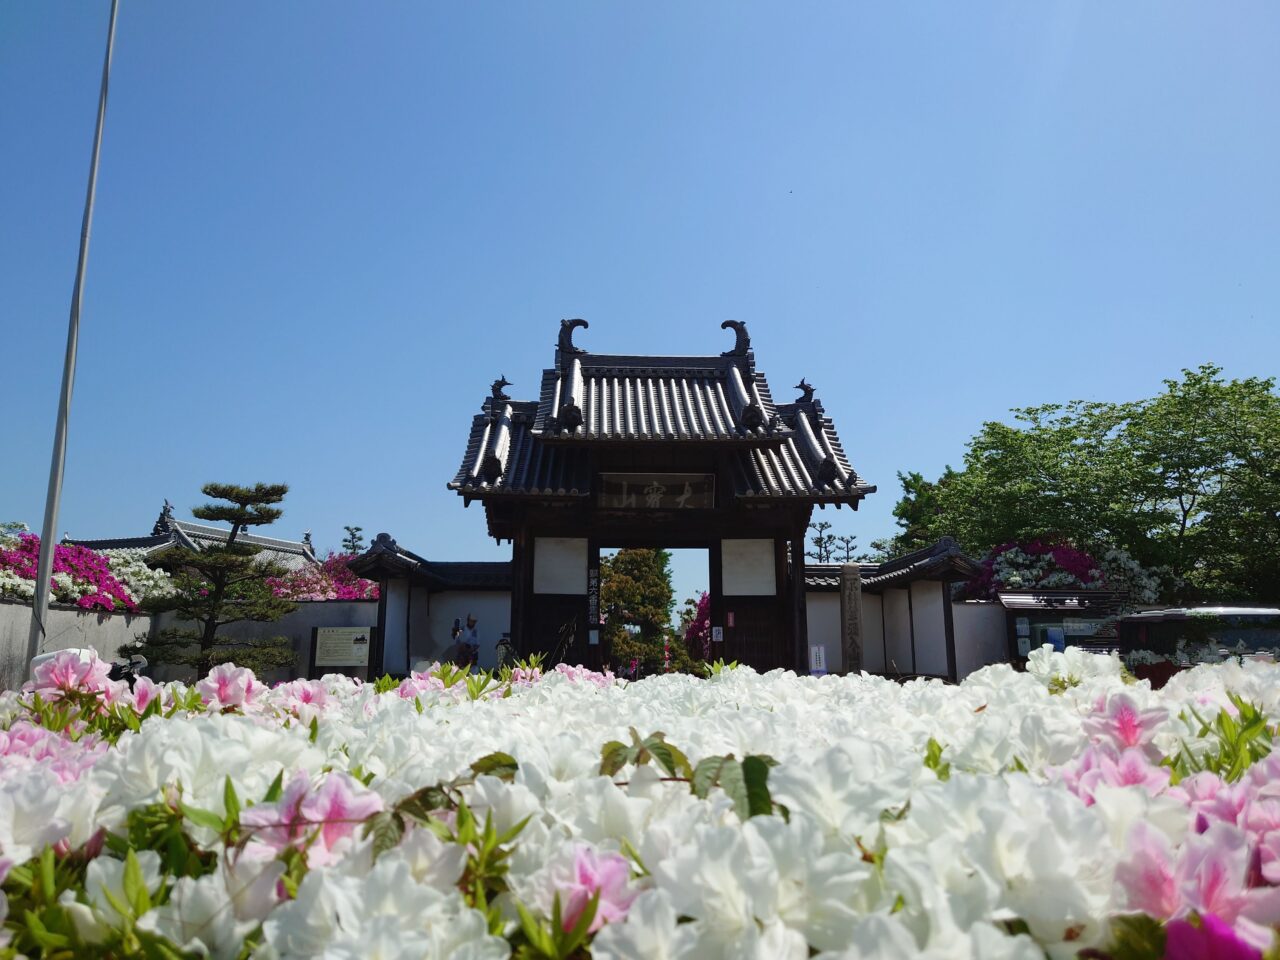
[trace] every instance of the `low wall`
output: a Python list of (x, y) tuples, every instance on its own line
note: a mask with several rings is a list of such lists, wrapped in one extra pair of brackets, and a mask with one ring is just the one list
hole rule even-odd
[[(296, 610), (276, 621), (270, 622), (243, 621), (219, 627), (219, 634), (233, 640), (245, 640), (284, 636), (291, 638), (296, 657), (294, 670), (275, 671), (262, 678), (268, 682), (305, 676), (310, 658), (313, 629), (319, 627), (375, 627), (377, 623), (378, 600), (343, 601), (300, 601)], [(174, 627), (191, 628), (193, 624), (180, 622), (172, 613), (160, 613), (153, 618), (153, 628), (156, 632)], [(175, 667), (153, 673), (157, 679), (189, 679), (192, 673)]]
[[(161, 613), (153, 616), (92, 612), (58, 604), (50, 608), (43, 652), (74, 648), (92, 648), (104, 659), (115, 659), (121, 647), (166, 628), (192, 625), (180, 623), (172, 613)], [(310, 657), (313, 627), (373, 627), (377, 625), (378, 601), (302, 601), (296, 610), (277, 621), (268, 623), (246, 622), (229, 624), (219, 629), (220, 634), (232, 639), (253, 639), (280, 636), (290, 637), (297, 655), (294, 671), (277, 671), (263, 678), (269, 682), (305, 675)], [(27, 648), (30, 627), (31, 603), (0, 598), (0, 690), (16, 689), (26, 678)], [(178, 667), (160, 667), (152, 672), (158, 680), (194, 678), (191, 670)]]
[[(131, 643), (139, 636), (148, 635), (152, 627), (151, 616), (87, 611), (73, 606), (56, 605), (50, 607), (46, 621), (46, 639), (42, 650), (48, 652), (72, 648), (93, 648), (104, 659), (115, 659), (120, 647)], [(17, 689), (26, 678), (27, 654), (32, 605), (24, 601), (0, 599), (0, 690)]]

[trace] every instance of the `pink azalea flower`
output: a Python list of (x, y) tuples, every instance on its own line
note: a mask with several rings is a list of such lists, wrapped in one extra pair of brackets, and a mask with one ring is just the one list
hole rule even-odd
[(1132, 698), (1127, 693), (1116, 693), (1109, 698), (1105, 717), (1096, 713), (1085, 720), (1083, 726), (1086, 732), (1097, 741), (1109, 743), (1121, 750), (1137, 747), (1148, 747), (1158, 726), (1167, 719), (1167, 711), (1161, 707), (1141, 711)]
[(139, 714), (143, 713), (147, 708), (162, 692), (161, 688), (148, 677), (140, 677), (135, 680), (132, 692), (133, 708)]
[(308, 825), (302, 821), (301, 806), (311, 787), (309, 775), (304, 771), (299, 770), (294, 773), (283, 789), (281, 798), (278, 802), (257, 804), (241, 812), (240, 823), (252, 843), (265, 845), (276, 852), (303, 840), (308, 832)]
[(592, 933), (598, 931), (604, 924), (621, 920), (625, 917), (638, 892), (630, 889), (630, 865), (624, 857), (615, 853), (600, 854), (590, 847), (582, 844), (575, 852), (572, 881), (558, 889), (562, 907), (562, 923), (565, 930), (572, 929), (580, 918), (591, 898), (598, 894), (599, 898), (596, 913), (588, 930)]
[(36, 665), (33, 675), (33, 689), (47, 699), (49, 694), (65, 692), (98, 693), (104, 692), (109, 686), (110, 664), (100, 659), (96, 652), (90, 651), (87, 656), (76, 651), (60, 651), (53, 658)]
[(1212, 914), (1202, 915), (1199, 926), (1185, 920), (1176, 920), (1168, 924), (1166, 931), (1166, 944), (1164, 960), (1261, 960), (1261, 951), (1240, 939), (1230, 925)]
[(1129, 909), (1142, 912), (1156, 919), (1165, 920), (1176, 915), (1181, 902), (1170, 844), (1166, 836), (1158, 829), (1140, 820), (1134, 824), (1127, 837), (1128, 855), (1117, 867), (1116, 878), (1125, 891)]
[(335, 771), (329, 775), (319, 790), (303, 800), (300, 808), (302, 816), (312, 827), (323, 822), (318, 839), (322, 852), (319, 863), (327, 862), (327, 853), (341, 840), (352, 835), (362, 822), (382, 810), (384, 806), (380, 795), (368, 790), (347, 774)]
[(197, 683), (196, 687), (206, 705), (216, 705), (222, 709), (242, 707), (250, 703), (262, 688), (251, 669), (236, 666), (232, 663), (223, 663), (213, 668), (206, 677)]

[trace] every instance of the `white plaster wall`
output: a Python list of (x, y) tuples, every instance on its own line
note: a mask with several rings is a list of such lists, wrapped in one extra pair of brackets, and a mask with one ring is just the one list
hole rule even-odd
[(967, 601), (952, 604), (956, 649), (958, 678), (962, 678), (986, 665), (1008, 661), (1006, 612), (1001, 604), (987, 601)]
[(827, 673), (837, 673), (843, 671), (840, 605), (840, 594), (833, 592), (807, 592), (806, 599), (807, 640), (809, 648), (824, 647)]
[(416, 628), (412, 638), (414, 661), (439, 659), (451, 644), (451, 630), (455, 618), (465, 621), (468, 612), (476, 617), (479, 640), (479, 666), (487, 669), (497, 665), (496, 646), (502, 635), (511, 631), (511, 594), (505, 591), (448, 591), (432, 594), (428, 629), (420, 633)]
[(912, 673), (911, 627), (908, 594), (905, 589), (885, 589), (882, 595), (884, 615), (885, 647), (889, 662), (885, 666), (885, 672), (890, 675)]
[(537, 594), (560, 594), (585, 595), (587, 591), (587, 563), (588, 543), (586, 539), (574, 538), (551, 538), (535, 537), (533, 589)]
[[(152, 618), (144, 615), (94, 613), (73, 607), (51, 606), (45, 621), (46, 636), (42, 653), (75, 648), (92, 648), (104, 659), (114, 659), (120, 647), (150, 633)], [(27, 602), (3, 600), (0, 604), (0, 691), (17, 689), (26, 678), (28, 642), (31, 618), (31, 605)]]
[(915, 636), (917, 673), (945, 676), (949, 674), (947, 658), (943, 583), (935, 581), (918, 581), (910, 585)]
[(770, 539), (727, 539), (722, 541), (722, 592), (724, 596), (774, 596), (777, 589), (775, 562), (775, 542)]
[(431, 612), (434, 601), (433, 596), (424, 585), (414, 585), (410, 597), (408, 628), (408, 660), (411, 667), (424, 656), (419, 651), (431, 644), (432, 631)]
[(885, 672), (884, 639), (882, 612), (882, 598), (878, 595), (863, 592), (862, 598), (863, 656), (862, 670), (879, 674)]

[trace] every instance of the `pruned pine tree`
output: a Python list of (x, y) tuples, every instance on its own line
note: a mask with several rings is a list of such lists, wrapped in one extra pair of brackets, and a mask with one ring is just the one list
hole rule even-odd
[(350, 554), (359, 554), (363, 552), (364, 548), (364, 539), (362, 535), (363, 528), (359, 526), (344, 526), (347, 535), (342, 542), (342, 546), (345, 553)]
[(259, 483), (249, 487), (211, 482), (201, 489), (205, 495), (223, 503), (209, 503), (192, 511), (196, 519), (232, 525), (227, 541), (198, 551), (179, 546), (165, 550), (155, 562), (172, 575), (176, 592), (167, 607), (192, 626), (167, 628), (156, 636), (139, 642), (129, 653), (141, 653), (153, 662), (193, 666), (201, 675), (218, 663), (233, 662), (260, 672), (293, 664), (296, 658), (289, 638), (281, 636), (246, 640), (230, 638), (219, 631), (229, 624), (246, 621), (273, 622), (296, 608), (296, 604), (276, 596), (267, 579), (284, 575), (287, 568), (261, 557), (261, 547), (244, 542), (243, 535), (254, 528), (270, 524), (283, 514), (276, 505), (284, 499), (288, 485)]
[(837, 536), (829, 532), (833, 524), (827, 521), (818, 521), (809, 523), (809, 530), (815, 531), (809, 542), (813, 545), (813, 550), (807, 550), (805, 555), (819, 563), (828, 563), (832, 561), (836, 546)]

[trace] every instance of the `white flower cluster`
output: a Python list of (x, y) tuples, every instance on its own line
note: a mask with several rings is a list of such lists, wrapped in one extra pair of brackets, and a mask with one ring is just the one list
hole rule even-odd
[[(1066, 589), (1088, 586), (1075, 576), (1057, 567), (1051, 554), (1029, 554), (1016, 546), (996, 555), (993, 564), (994, 579), (1005, 589)], [(1094, 577), (1100, 576), (1100, 571), (1090, 570)]]
[(1165, 568), (1145, 568), (1125, 551), (1114, 548), (1106, 552), (1101, 561), (1102, 578), (1110, 589), (1128, 589), (1130, 603), (1138, 604), (1152, 604), (1157, 602), (1167, 581), (1173, 581), (1171, 573)]
[[(70, 790), (40, 763), (0, 767), (0, 857), (19, 862), (47, 843), (85, 844), (102, 828), (123, 835), (131, 813), (156, 807), (206, 812), (183, 827), (217, 862), (199, 878), (163, 876), (155, 854), (139, 856), (132, 897), (149, 903), (164, 888), (163, 905), (143, 910), (136, 927), (206, 957), (235, 958), (252, 930), (258, 958), (359, 957), (505, 958), (521, 927), (516, 905), (547, 918), (569, 891), (599, 864), (624, 858), (632, 866), (609, 895), (618, 911), (594, 929), (589, 954), (597, 960), (724, 958), (856, 960), (916, 956), (945, 960), (1045, 960), (1105, 946), (1113, 918), (1126, 912), (1126, 896), (1115, 875), (1130, 826), (1144, 820), (1178, 841), (1188, 828), (1141, 785), (1100, 788), (1086, 802), (1051, 773), (1097, 743), (1098, 703), (1120, 703), (1119, 736), (1146, 729), (1167, 752), (1197, 733), (1178, 717), (1187, 703), (1210, 714), (1235, 691), (1275, 716), (1280, 707), (1280, 666), (1255, 663), (1199, 668), (1157, 694), (1144, 683), (1127, 684), (1118, 658), (1044, 648), (1031, 654), (1027, 673), (996, 664), (956, 684), (726, 669), (707, 681), (676, 673), (629, 684), (584, 682), (565, 672), (508, 688), (504, 696), (470, 699), (455, 685), (404, 696), (335, 676), (261, 691), (227, 671), (207, 681), (207, 702), (243, 704), (243, 712), (150, 715), (93, 763)], [(452, 781), (476, 818), (513, 837), (497, 929), (460, 893), (470, 849), (414, 826), (375, 857), (376, 836), (346, 827), (316, 839), (309, 868), (287, 896), (289, 818), (317, 803), (340, 825), (353, 810), (391, 810), (424, 787)], [(659, 730), (696, 765), (709, 757), (768, 755), (771, 811), (745, 817), (726, 788), (698, 796), (687, 782), (638, 757), (602, 773), (602, 745), (630, 744)], [(115, 906), (126, 902), (122, 861), (95, 859), (80, 895), (64, 894), (87, 943), (123, 922)], [(510, 776), (468, 775), (474, 762), (499, 750), (519, 765)], [(233, 795), (243, 807), (239, 843), (215, 829)], [(245, 839), (250, 822), (279, 834), (275, 848)], [(189, 701), (188, 689), (173, 683), (153, 695), (172, 705)], [(925, 760), (940, 744), (947, 769)]]
[(146, 599), (172, 596), (175, 591), (170, 576), (167, 571), (150, 567), (145, 562), (147, 550), (140, 548), (122, 548), (102, 551), (107, 560), (112, 573), (121, 583), (136, 602), (140, 602)]

